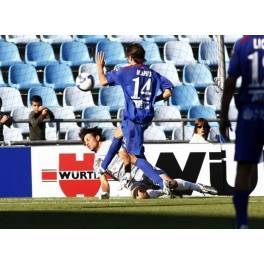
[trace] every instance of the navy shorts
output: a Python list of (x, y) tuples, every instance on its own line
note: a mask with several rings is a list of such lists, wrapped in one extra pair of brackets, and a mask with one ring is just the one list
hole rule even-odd
[(144, 140), (144, 132), (146, 128), (147, 128), (149, 124), (141, 124), (135, 123), (128, 119), (124, 119), (123, 118), (121, 127), (122, 129), (124, 143), (124, 147), (127, 151), (128, 153), (140, 156), (144, 154), (144, 148), (143, 144)]
[(259, 161), (263, 150), (264, 140), (264, 109), (263, 105), (248, 105), (241, 108), (239, 112), (236, 133), (235, 161), (247, 162), (257, 164)]

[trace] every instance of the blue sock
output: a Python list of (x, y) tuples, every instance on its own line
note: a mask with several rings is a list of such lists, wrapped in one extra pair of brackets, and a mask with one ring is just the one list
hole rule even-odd
[(145, 159), (141, 158), (137, 158), (135, 165), (142, 170), (147, 177), (151, 179), (154, 183), (158, 185), (162, 188), (163, 188), (163, 181), (161, 177), (157, 170), (155, 170), (151, 164)]
[(111, 145), (108, 151), (106, 156), (103, 161), (101, 165), (102, 169), (106, 170), (108, 166), (111, 162), (114, 156), (116, 155), (122, 144), (122, 137), (120, 138), (116, 138), (114, 137), (112, 141)]
[(235, 209), (236, 212), (237, 228), (240, 228), (242, 224), (243, 225), (248, 225), (247, 209), (249, 196), (249, 192), (247, 191), (235, 191), (233, 197), (233, 202)]

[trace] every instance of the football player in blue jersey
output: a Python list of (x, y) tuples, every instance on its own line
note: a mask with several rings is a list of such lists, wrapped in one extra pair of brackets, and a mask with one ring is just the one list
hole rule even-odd
[(236, 42), (234, 46), (233, 54), (231, 58), (228, 73), (228, 77), (225, 82), (224, 90), (222, 100), (220, 119), (221, 119), (220, 128), (221, 133), (225, 135), (230, 124), (228, 120), (228, 111), (230, 102), (235, 91), (237, 78), (242, 76), (242, 84), (235, 99), (236, 104), (238, 111), (238, 116), (236, 132), (235, 153), (235, 159), (237, 162), (237, 168), (235, 186), (235, 190), (233, 196), (233, 201), (236, 213), (237, 228), (248, 228), (248, 222), (247, 210), (251, 184), (256, 174), (258, 161), (259, 162), (264, 142), (264, 35), (251, 35), (245, 36)]
[(131, 162), (139, 168), (156, 184), (162, 187), (164, 183), (152, 166), (145, 158), (144, 154), (143, 139), (144, 132), (151, 122), (154, 116), (154, 103), (159, 100), (163, 100), (169, 98), (171, 95), (172, 83), (164, 77), (144, 64), (145, 51), (140, 44), (130, 44), (126, 50), (126, 54), (129, 64), (127, 67), (123, 67), (116, 71), (104, 72), (104, 54), (100, 52), (97, 55), (97, 64), (100, 83), (104, 86), (111, 85), (120, 85), (123, 90), (125, 102), (121, 128), (117, 129), (111, 146), (105, 159), (102, 165), (102, 173), (106, 170), (112, 159), (120, 148), (123, 142), (127, 153), (129, 154), (124, 161), (126, 172), (125, 178), (130, 180)]

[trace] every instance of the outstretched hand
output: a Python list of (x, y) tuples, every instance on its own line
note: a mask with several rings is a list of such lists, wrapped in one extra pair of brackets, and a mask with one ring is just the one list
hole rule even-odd
[(105, 66), (104, 53), (102, 52), (98, 52), (96, 56), (97, 56), (96, 63), (97, 61), (97, 66), (101, 68), (103, 68)]

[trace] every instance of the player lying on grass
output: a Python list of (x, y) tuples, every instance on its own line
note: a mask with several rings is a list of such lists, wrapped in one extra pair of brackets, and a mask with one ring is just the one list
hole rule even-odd
[[(101, 164), (105, 157), (111, 144), (111, 141), (105, 141), (102, 135), (102, 130), (96, 127), (94, 128), (82, 128), (79, 135), (82, 141), (89, 149), (95, 153), (94, 170), (101, 182), (101, 190), (100, 199), (109, 199), (110, 187), (107, 178), (109, 176), (121, 182), (125, 175), (125, 167), (123, 161), (123, 156), (126, 156), (125, 150), (120, 149), (117, 155), (116, 154), (108, 167), (108, 170), (101, 175), (100, 170)], [(156, 198), (165, 194), (172, 196), (174, 191), (185, 191), (190, 190), (200, 192), (200, 193), (217, 194), (217, 191), (213, 187), (200, 184), (197, 184), (185, 181), (181, 179), (171, 179), (166, 173), (155, 167), (156, 172), (162, 180), (161, 182), (168, 182), (170, 187), (168, 189), (164, 184), (160, 185), (155, 184), (138, 168), (132, 165), (131, 171), (132, 179), (127, 185), (126, 187), (130, 190), (133, 197), (139, 199)]]

